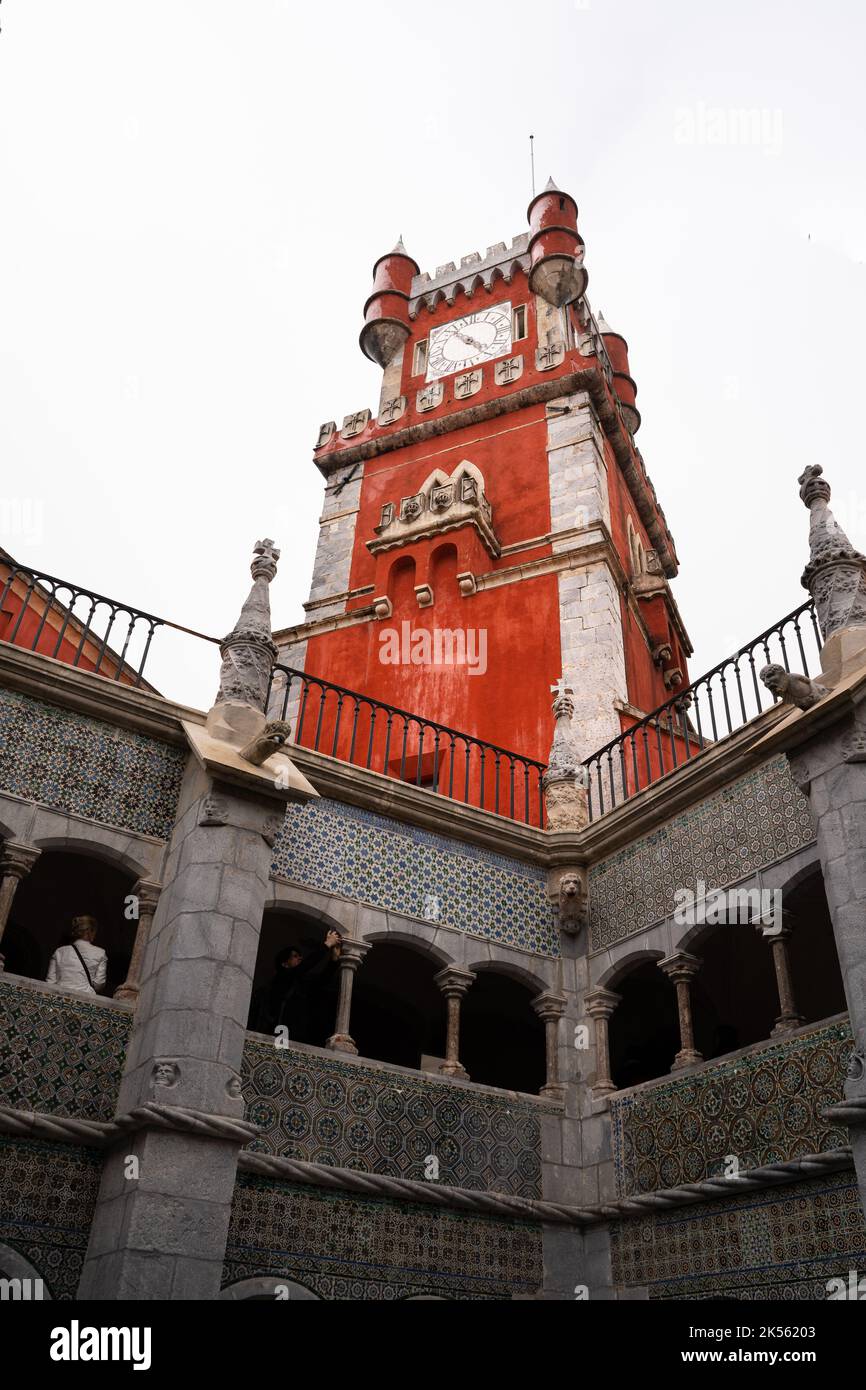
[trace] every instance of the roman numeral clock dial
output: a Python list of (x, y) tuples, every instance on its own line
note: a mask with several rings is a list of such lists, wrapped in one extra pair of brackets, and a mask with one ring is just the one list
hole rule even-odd
[(512, 352), (512, 307), (509, 303), (497, 305), (433, 329), (430, 334), (427, 373), (427, 381), (432, 382), (451, 374), (474, 367)]

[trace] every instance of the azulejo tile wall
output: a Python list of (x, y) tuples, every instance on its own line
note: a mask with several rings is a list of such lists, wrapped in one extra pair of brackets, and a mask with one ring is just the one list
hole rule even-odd
[(541, 1196), (540, 1115), (544, 1104), (496, 1095), (361, 1064), (321, 1057), (248, 1039), (244, 1051), (243, 1084), (248, 1119), (261, 1127), (261, 1135), (249, 1146), (252, 1150), (373, 1173), (425, 1180), (425, 1159), (437, 1158), (439, 1183), (532, 1198)]
[(847, 1131), (822, 1118), (821, 1111), (840, 1100), (852, 1045), (850, 1026), (845, 1019), (785, 1041), (764, 1045), (751, 1053), (611, 1099), (611, 1131), (618, 1195), (623, 1197), (694, 1182), (725, 1173), (725, 1157), (735, 1155), (744, 1170), (813, 1153), (837, 1149), (849, 1143)]
[(707, 1203), (614, 1225), (611, 1230), (612, 1273), (615, 1284), (648, 1287), (650, 1299), (691, 1300), (725, 1296), (739, 1300), (826, 1300), (828, 1279), (842, 1277), (847, 1281), (849, 1270), (866, 1268), (866, 1230), (854, 1172), (846, 1171), (811, 1181), (721, 1202)]
[(19, 986), (0, 978), (0, 1103), (17, 1108), (105, 1122), (114, 1117), (124, 1057), (132, 1019), (130, 1012)]
[(676, 891), (703, 880), (710, 889), (725, 887), (814, 842), (815, 833), (807, 799), (793, 783), (786, 757), (779, 755), (590, 869), (589, 881), (591, 949), (599, 950), (668, 918), (674, 910)]
[(432, 895), (439, 900), (439, 922), (470, 934), (547, 956), (558, 956), (559, 948), (544, 871), (515, 859), (463, 843), (364, 810), (326, 799), (288, 809), (286, 824), (277, 841), (273, 874), (376, 907), (417, 917), (425, 916), (425, 899)]
[(32, 1264), (53, 1299), (74, 1299), (82, 1269), (102, 1171), (103, 1156), (99, 1151), (75, 1146), (0, 1137), (0, 1242), (10, 1246)]
[(421, 1205), (374, 1200), (281, 1183), (241, 1173), (235, 1191), (223, 1275), (224, 1286), (258, 1276), (284, 1277), (305, 1285), (322, 1298), (353, 1301), (394, 1300), (425, 1295), (464, 1300), (507, 1299), (514, 1293), (533, 1293), (542, 1283), (541, 1230), (536, 1224), (465, 1214)]
[(7, 690), (0, 690), (0, 790), (108, 825), (165, 840), (171, 835), (186, 756), (185, 751), (143, 735)]

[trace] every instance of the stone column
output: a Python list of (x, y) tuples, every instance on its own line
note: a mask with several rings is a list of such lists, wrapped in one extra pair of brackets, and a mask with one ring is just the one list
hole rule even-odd
[[(39, 849), (12, 841), (6, 841), (0, 850), (0, 943), (5, 930), (18, 884), (30, 871), (41, 853)], [(0, 973), (4, 967), (4, 957), (0, 952)]]
[(585, 1011), (595, 1023), (595, 1043), (597, 1076), (592, 1088), (593, 1096), (601, 1098), (617, 1089), (610, 1072), (609, 1036), (608, 1025), (609, 1020), (621, 1000), (621, 995), (600, 986), (585, 996)]
[(354, 977), (370, 948), (368, 943), (343, 938), (339, 961), (339, 991), (334, 1035), (329, 1038), (326, 1045), (328, 1049), (357, 1055), (358, 1050), (350, 1034), (351, 1007)]
[(660, 970), (674, 982), (676, 987), (681, 1047), (674, 1060), (671, 1071), (675, 1071), (703, 1060), (702, 1054), (694, 1048), (693, 1023), (690, 992), (690, 983), (701, 967), (700, 959), (686, 952), (678, 952), (658, 963)]
[(772, 951), (780, 1008), (780, 1013), (771, 1032), (771, 1037), (787, 1033), (802, 1026), (805, 1020), (797, 1011), (791, 978), (788, 945), (793, 929), (793, 915), (784, 910), (781, 925), (773, 931), (768, 931), (757, 923), (759, 933), (769, 942)]
[(159, 898), (161, 887), (158, 883), (146, 880), (139, 880), (131, 891), (138, 900), (138, 923), (131, 957), (125, 981), (115, 990), (114, 997), (121, 1000), (135, 1001), (138, 997), (140, 988), (140, 979), (144, 953)]
[(532, 1000), (532, 1007), (545, 1026), (546, 1061), (546, 1081), (539, 1094), (560, 1101), (564, 1098), (565, 1090), (564, 1084), (560, 1082), (558, 1060), (558, 1043), (559, 1023), (565, 1011), (567, 1001), (563, 995), (550, 991), (544, 991)]
[(441, 971), (434, 977), (434, 981), (446, 999), (447, 1017), (446, 1046), (446, 1059), (439, 1069), (442, 1075), (467, 1078), (467, 1074), (459, 1059), (460, 1031), (460, 1012), (462, 999), (475, 979), (474, 973), (452, 965)]
[(267, 588), (277, 566), (272, 543), (260, 542), (252, 568), (254, 586), (233, 632), (225, 639), (219, 696), (206, 724), (183, 722), (190, 749), (164, 872), (164, 882), (144, 950), (139, 993), (118, 1101), (119, 1137), (106, 1154), (78, 1296), (82, 1300), (211, 1300), (218, 1296), (234, 1190), (238, 1153), (258, 1132), (244, 1117), (241, 1072), (247, 1020), (264, 907), (269, 895), (275, 815), (289, 801), (306, 801), (317, 794), (290, 761), (278, 753), (287, 733), (280, 721), (267, 724), (264, 712), (272, 653)]

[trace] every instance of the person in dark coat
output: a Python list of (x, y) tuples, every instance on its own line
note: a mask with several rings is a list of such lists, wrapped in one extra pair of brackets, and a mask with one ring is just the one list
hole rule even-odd
[(323, 985), (330, 966), (338, 960), (342, 939), (339, 933), (333, 930), (328, 932), (322, 945), (304, 953), (294, 946), (282, 949), (275, 958), (275, 974), (268, 989), (266, 1006), (267, 1032), (275, 1032), (279, 1026), (287, 1027), (290, 1040), (307, 1042), (315, 1020), (317, 994)]

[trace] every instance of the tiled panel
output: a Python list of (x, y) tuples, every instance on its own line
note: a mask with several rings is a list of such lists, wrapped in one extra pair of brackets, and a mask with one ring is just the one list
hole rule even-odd
[(154, 739), (6, 690), (0, 690), (0, 790), (108, 825), (167, 840), (172, 830), (186, 756), (184, 751)]
[(735, 1155), (742, 1170), (839, 1148), (849, 1143), (847, 1132), (822, 1118), (821, 1111), (840, 1100), (852, 1045), (849, 1022), (841, 1021), (786, 1041), (769, 1044), (750, 1054), (714, 1064), (698, 1072), (649, 1086), (610, 1101), (612, 1138), (618, 1195), (622, 1197), (690, 1183), (725, 1173), (725, 1157)]
[(440, 1183), (531, 1198), (540, 1196), (540, 1104), (503, 1097), (371, 1066), (321, 1057), (248, 1039), (244, 1052), (243, 1087), (248, 1119), (261, 1127), (262, 1133), (250, 1146), (252, 1150), (362, 1171), (425, 1180), (425, 1159), (436, 1157)]
[(0, 1242), (10, 1246), (31, 1263), (45, 1283), (52, 1299), (75, 1299), (88, 1241), (88, 1236), (102, 1172), (102, 1153), (68, 1144), (56, 1144), (0, 1137)]
[(509, 1299), (513, 1293), (533, 1293), (542, 1282), (541, 1229), (535, 1224), (433, 1209), (427, 1206), (375, 1200), (281, 1183), (240, 1173), (234, 1197), (223, 1279), (224, 1286), (261, 1275), (283, 1277), (305, 1285), (324, 1299), (360, 1301), (375, 1300), (391, 1301), (423, 1295), (464, 1300)]
[(830, 1278), (848, 1279), (850, 1269), (866, 1270), (866, 1230), (854, 1172), (841, 1172), (821, 1179), (724, 1201), (706, 1203), (611, 1226), (612, 1273), (615, 1284), (648, 1287), (650, 1298), (678, 1300), (721, 1298), (752, 1301), (775, 1300), (827, 1300)]
[(114, 1117), (126, 1047), (132, 1021), (130, 1012), (56, 994), (27, 989), (0, 978), (0, 1103), (17, 1108), (105, 1122)]
[(551, 956), (559, 955), (558, 936), (547, 896), (545, 871), (516, 860), (344, 804), (324, 799), (288, 809), (286, 824), (277, 841), (273, 874), (376, 907), (417, 917), (425, 916), (425, 899), (429, 894), (439, 899), (439, 921), (447, 926), (506, 945)]
[(589, 876), (591, 948), (597, 951), (671, 916), (677, 889), (694, 888), (700, 878), (711, 888), (725, 887), (814, 842), (815, 834), (807, 799), (793, 783), (786, 758), (781, 754), (602, 862), (591, 867)]

